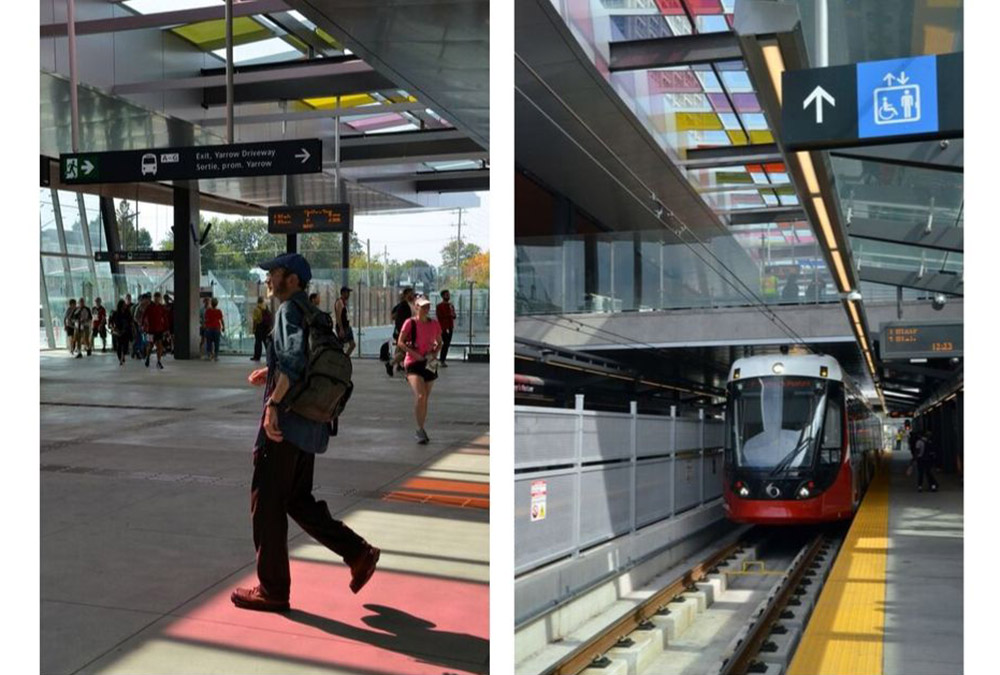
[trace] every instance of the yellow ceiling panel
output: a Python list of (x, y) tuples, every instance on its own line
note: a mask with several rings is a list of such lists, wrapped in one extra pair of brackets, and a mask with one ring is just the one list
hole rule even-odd
[(676, 126), (678, 131), (701, 130), (723, 130), (723, 125), (718, 115), (714, 113), (700, 113), (682, 112), (676, 114)]
[[(202, 46), (221, 41), (225, 42), (225, 19), (219, 19), (189, 24), (172, 29), (173, 32), (197, 45)], [(234, 42), (244, 43), (272, 36), (272, 32), (250, 17), (235, 17), (233, 21), (233, 34)]]

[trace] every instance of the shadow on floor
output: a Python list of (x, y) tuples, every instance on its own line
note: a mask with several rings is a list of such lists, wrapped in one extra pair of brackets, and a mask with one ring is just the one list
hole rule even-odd
[(488, 671), (489, 641), (473, 635), (433, 630), (434, 623), (397, 609), (380, 605), (366, 604), (364, 608), (376, 613), (362, 618), (363, 623), (376, 630), (368, 630), (301, 610), (292, 610), (287, 616), (289, 620), (319, 629), (328, 633), (413, 657), (422, 662), (485, 675)]

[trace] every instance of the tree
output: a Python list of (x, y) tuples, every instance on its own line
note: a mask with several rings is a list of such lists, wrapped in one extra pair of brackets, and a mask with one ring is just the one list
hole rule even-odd
[(478, 253), (466, 261), (463, 269), (464, 275), (464, 280), (473, 281), (480, 287), (489, 287), (490, 273), (490, 256), (489, 251)]
[(443, 265), (458, 270), (465, 261), (481, 252), (481, 250), (479, 246), (470, 242), (462, 242), (460, 249), (458, 239), (449, 241), (441, 250)]
[(119, 202), (116, 212), (117, 226), (121, 248), (125, 250), (152, 250), (152, 235), (144, 228), (138, 228), (136, 221), (138, 214), (132, 212), (131, 203), (124, 199)]

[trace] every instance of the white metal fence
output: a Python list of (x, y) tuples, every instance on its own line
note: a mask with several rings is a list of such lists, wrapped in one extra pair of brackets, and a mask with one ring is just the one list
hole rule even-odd
[(670, 416), (639, 415), (633, 402), (631, 414), (588, 411), (583, 409), (584, 397), (578, 394), (574, 410), (515, 405), (515, 571), (518, 575), (563, 557), (579, 555), (582, 550), (674, 516), (722, 497), (723, 422), (713, 418), (680, 416), (674, 408)]

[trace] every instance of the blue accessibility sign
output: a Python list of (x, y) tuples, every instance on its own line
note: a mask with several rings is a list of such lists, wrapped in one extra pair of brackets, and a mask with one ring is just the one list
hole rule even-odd
[(859, 137), (864, 138), (938, 132), (939, 128), (938, 116), (937, 61), (936, 56), (920, 56), (909, 58), (857, 63), (857, 100)]

